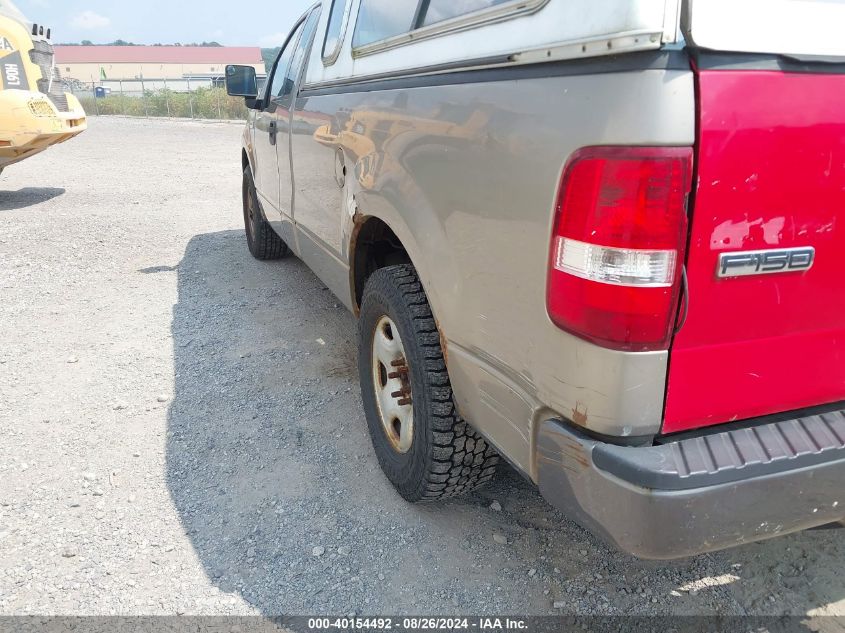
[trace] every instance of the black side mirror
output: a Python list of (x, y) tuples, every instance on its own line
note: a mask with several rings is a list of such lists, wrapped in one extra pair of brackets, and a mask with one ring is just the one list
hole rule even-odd
[(255, 68), (251, 66), (231, 65), (227, 65), (225, 70), (227, 95), (243, 97), (247, 99), (257, 99), (258, 93), (257, 78)]

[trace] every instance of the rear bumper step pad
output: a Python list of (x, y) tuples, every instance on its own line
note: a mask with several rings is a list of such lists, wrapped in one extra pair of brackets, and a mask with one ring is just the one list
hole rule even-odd
[(623, 550), (642, 558), (667, 559), (684, 557), (845, 520), (845, 412), (834, 412), (782, 421), (746, 429), (726, 431), (652, 447), (624, 447), (596, 441), (557, 419), (542, 424), (538, 440), (538, 469), (540, 489), (546, 499), (579, 522)]

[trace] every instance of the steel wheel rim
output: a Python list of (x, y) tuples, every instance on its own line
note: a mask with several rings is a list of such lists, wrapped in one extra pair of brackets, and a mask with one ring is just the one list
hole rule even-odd
[(376, 403), (383, 430), (392, 448), (399, 454), (405, 454), (412, 448), (414, 427), (413, 408), (409, 370), (404, 348), (396, 325), (388, 316), (382, 316), (377, 323), (372, 340), (372, 369)]
[(245, 213), (248, 237), (251, 242), (255, 240), (256, 232), (256, 223), (255, 219), (256, 209), (256, 205), (254, 195), (247, 186), (245, 193)]

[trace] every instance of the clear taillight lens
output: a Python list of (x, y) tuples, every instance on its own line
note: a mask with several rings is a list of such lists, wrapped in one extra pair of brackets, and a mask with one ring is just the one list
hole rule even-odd
[(550, 317), (559, 327), (603, 346), (621, 350), (642, 351), (668, 348), (676, 316), (682, 264), (687, 235), (686, 203), (691, 185), (693, 152), (691, 148), (588, 148), (578, 152), (567, 166), (561, 182), (552, 246), (547, 298)]
[(645, 287), (670, 287), (674, 283), (678, 252), (673, 250), (644, 250), (604, 247), (560, 237), (558, 243), (555, 264), (557, 270), (585, 279), (603, 283), (621, 285)]

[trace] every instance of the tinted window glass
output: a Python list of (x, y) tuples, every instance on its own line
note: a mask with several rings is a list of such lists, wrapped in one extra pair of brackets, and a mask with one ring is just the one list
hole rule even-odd
[(412, 29), (412, 24), (414, 20), (419, 0), (362, 0), (360, 7), (353, 40), (353, 46), (358, 47), (408, 32)]
[(507, 3), (512, 0), (432, 0), (430, 1), (422, 26), (428, 25), (476, 11)]
[(324, 58), (330, 57), (334, 55), (341, 43), (340, 36), (343, 19), (347, 4), (350, 0), (334, 0), (330, 15), (324, 44), (322, 53)]
[(277, 101), (284, 107), (288, 107), (292, 101), (292, 95), (301, 71), (304, 58), (310, 46), (316, 27), (319, 15), (319, 11), (314, 11), (307, 19), (301, 32), (300, 38), (288, 69), (281, 93), (278, 93), (278, 97)]
[(299, 36), (305, 23), (299, 25), (282, 52), (276, 64), (269, 94), (271, 98), (281, 95), (283, 90), (291, 60), (297, 45)]

